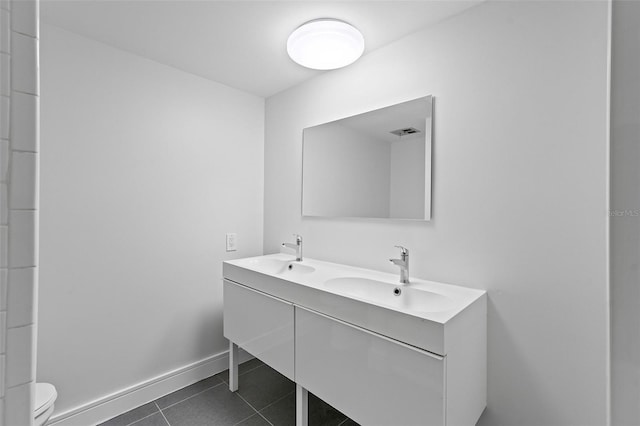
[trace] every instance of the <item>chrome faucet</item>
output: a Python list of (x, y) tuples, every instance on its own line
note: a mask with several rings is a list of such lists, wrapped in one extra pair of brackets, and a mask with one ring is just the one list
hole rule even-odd
[(409, 251), (407, 248), (400, 246), (394, 246), (400, 249), (401, 253), (400, 259), (389, 259), (392, 263), (400, 267), (400, 282), (404, 284), (409, 284)]
[(296, 239), (296, 243), (295, 244), (291, 243), (282, 243), (282, 246), (285, 247), (293, 249), (296, 251), (296, 261), (302, 261), (302, 238), (301, 236), (297, 234), (293, 234), (293, 235)]

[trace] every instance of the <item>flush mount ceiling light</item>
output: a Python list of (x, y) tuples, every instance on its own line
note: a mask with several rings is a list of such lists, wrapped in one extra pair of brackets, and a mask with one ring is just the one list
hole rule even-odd
[(296, 29), (289, 37), (287, 43), (287, 51), (290, 57), (297, 63), (305, 67), (320, 70), (329, 70), (344, 67), (356, 61), (362, 54), (364, 50), (364, 39), (359, 30), (346, 22), (330, 18), (323, 18), (307, 22)]

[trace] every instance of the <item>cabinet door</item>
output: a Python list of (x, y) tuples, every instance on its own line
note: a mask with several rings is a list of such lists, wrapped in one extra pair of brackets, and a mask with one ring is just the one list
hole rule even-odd
[(294, 381), (294, 308), (292, 304), (268, 295), (226, 280), (224, 280), (224, 336), (228, 339), (290, 379)]
[(368, 426), (394, 426), (445, 425), (444, 407), (445, 359), (440, 357), (335, 319), (296, 306), (296, 329), (295, 348), (296, 382), (359, 423)]

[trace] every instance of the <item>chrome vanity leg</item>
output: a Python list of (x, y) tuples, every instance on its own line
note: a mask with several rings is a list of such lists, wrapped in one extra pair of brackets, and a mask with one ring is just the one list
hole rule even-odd
[(230, 341), (229, 350), (229, 390), (233, 392), (238, 391), (238, 367), (239, 363), (238, 361), (239, 349), (238, 345)]
[(308, 391), (300, 385), (296, 383), (296, 426), (308, 426)]

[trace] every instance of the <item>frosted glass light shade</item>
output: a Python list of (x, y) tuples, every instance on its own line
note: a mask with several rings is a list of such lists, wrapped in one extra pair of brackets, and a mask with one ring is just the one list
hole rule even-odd
[(320, 70), (329, 70), (344, 67), (356, 61), (364, 51), (364, 39), (359, 30), (347, 23), (339, 20), (326, 18), (310, 21), (297, 28), (289, 37), (287, 43), (287, 51), (290, 57), (297, 63), (305, 67)]

